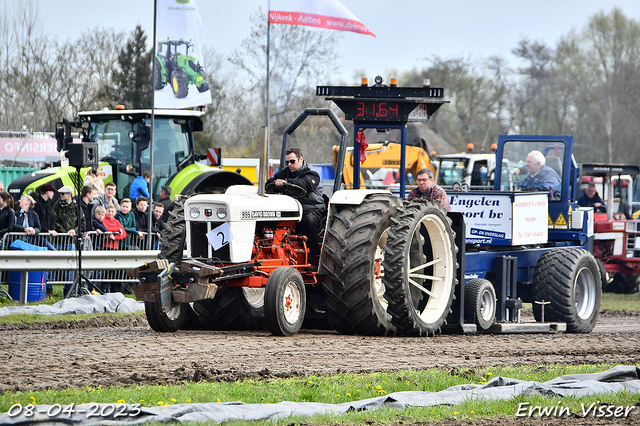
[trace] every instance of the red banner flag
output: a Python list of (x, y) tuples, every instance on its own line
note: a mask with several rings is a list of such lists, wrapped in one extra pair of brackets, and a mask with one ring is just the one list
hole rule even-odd
[(337, 0), (269, 0), (268, 23), (280, 24), (300, 25), (340, 31), (347, 31), (375, 36), (353, 13)]

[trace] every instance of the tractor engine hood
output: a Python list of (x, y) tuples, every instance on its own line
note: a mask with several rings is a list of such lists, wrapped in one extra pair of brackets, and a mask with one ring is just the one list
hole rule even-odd
[[(302, 216), (302, 206), (296, 199), (285, 195), (273, 194), (262, 196), (257, 195), (257, 187), (253, 186), (240, 185), (230, 187), (225, 194), (201, 194), (192, 197), (185, 202), (184, 213), (186, 224), (187, 240), (196, 244), (189, 244), (187, 248), (187, 257), (201, 257), (205, 254), (209, 257), (217, 257), (235, 263), (250, 262), (257, 222), (266, 222), (299, 221)], [(217, 253), (224, 250), (225, 254)]]

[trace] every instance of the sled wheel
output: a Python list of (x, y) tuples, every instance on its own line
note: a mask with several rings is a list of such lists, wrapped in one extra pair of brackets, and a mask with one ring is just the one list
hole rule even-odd
[(393, 226), (389, 229), (383, 265), (385, 269), (384, 281), (386, 290), (384, 295), (388, 303), (388, 312), (400, 335), (433, 335), (439, 331), (451, 309), (456, 282), (456, 256), (457, 250), (450, 222), (441, 206), (433, 201), (420, 199), (408, 202), (398, 209)]
[[(545, 321), (567, 322), (567, 332), (582, 333), (587, 333), (592, 330), (598, 319), (602, 296), (602, 288), (600, 280), (600, 273), (595, 258), (586, 250), (579, 248), (557, 248), (545, 252), (538, 261), (534, 273), (531, 290), (533, 301), (547, 301), (552, 302), (544, 306), (545, 312)], [(542, 321), (542, 308), (540, 304), (533, 303), (533, 310), (536, 321)]]
[(181, 329), (187, 318), (187, 311), (192, 308), (187, 304), (181, 303), (172, 303), (171, 308), (166, 312), (161, 312), (159, 303), (153, 302), (145, 302), (145, 311), (148, 322), (152, 329), (157, 332), (174, 332)]
[(473, 317), (469, 319), (474, 321), (481, 330), (486, 331), (493, 325), (496, 311), (496, 294), (493, 285), (490, 281), (483, 279), (472, 279), (465, 285), (465, 313)]
[(305, 286), (301, 275), (297, 269), (287, 267), (278, 268), (271, 273), (267, 282), (265, 292), (265, 321), (268, 329), (273, 335), (282, 336), (291, 336), (297, 334), (301, 327), (304, 320), (306, 305), (306, 295)]
[(395, 329), (387, 312), (387, 303), (384, 297), (385, 288), (382, 279), (385, 274), (384, 263), (385, 253), (383, 249), (386, 243), (388, 229), (392, 224), (391, 220), (402, 200), (394, 196), (385, 194), (377, 194), (367, 197), (360, 205), (336, 205), (330, 213), (323, 242), (322, 255), (322, 269), (325, 275), (323, 289), (326, 295), (326, 303), (331, 323), (340, 333), (368, 335), (395, 334)]

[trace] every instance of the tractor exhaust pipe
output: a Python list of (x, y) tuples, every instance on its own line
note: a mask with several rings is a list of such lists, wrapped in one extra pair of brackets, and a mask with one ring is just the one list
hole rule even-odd
[(264, 131), (261, 145), (260, 154), (259, 170), (258, 179), (258, 196), (265, 196), (265, 189), (266, 177), (268, 168), (267, 147), (267, 137), (268, 127), (261, 127)]

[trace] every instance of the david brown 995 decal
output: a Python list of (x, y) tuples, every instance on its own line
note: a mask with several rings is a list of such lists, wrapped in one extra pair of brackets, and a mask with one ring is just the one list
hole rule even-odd
[(277, 218), (281, 217), (281, 212), (277, 211), (246, 211), (246, 210), (241, 212), (241, 218), (245, 220), (247, 219), (266, 218)]

